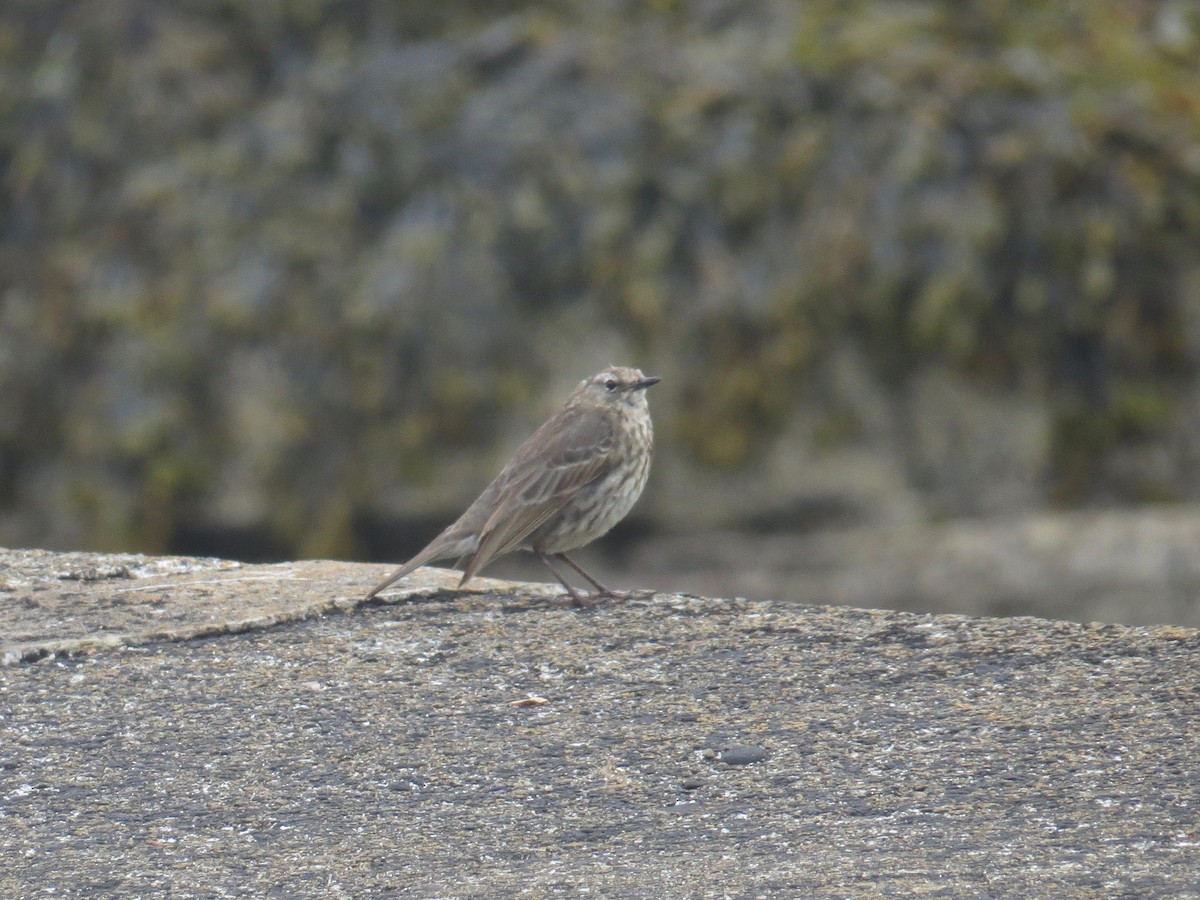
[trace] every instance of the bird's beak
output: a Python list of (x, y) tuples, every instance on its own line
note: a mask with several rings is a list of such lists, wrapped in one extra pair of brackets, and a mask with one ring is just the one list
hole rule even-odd
[(634, 384), (632, 390), (643, 390), (661, 381), (661, 378), (657, 376), (648, 376), (640, 379)]

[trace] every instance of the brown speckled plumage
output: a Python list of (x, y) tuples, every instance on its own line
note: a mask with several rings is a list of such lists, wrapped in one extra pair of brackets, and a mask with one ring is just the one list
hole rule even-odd
[(631, 368), (611, 367), (580, 383), (563, 406), (519, 448), (511, 461), (453, 524), (367, 595), (368, 600), (421, 565), (441, 559), (458, 558), (463, 566), (462, 587), (494, 558), (517, 549), (529, 549), (538, 554), (577, 602), (582, 599), (550, 564), (549, 557), (561, 558), (603, 594), (611, 593), (564, 555), (600, 537), (627, 515), (645, 487), (653, 451), (653, 431), (644, 390), (659, 380)]

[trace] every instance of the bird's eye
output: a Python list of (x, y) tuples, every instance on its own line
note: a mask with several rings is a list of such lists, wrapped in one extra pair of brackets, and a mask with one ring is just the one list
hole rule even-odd
[(607, 391), (611, 393), (615, 391), (617, 387), (617, 381), (610, 379), (604, 382), (604, 386)]

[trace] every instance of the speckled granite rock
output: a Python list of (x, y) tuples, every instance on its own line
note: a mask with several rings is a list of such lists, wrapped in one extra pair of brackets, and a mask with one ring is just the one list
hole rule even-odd
[[(2, 636), (10, 660), (31, 659), (1, 668), (0, 893), (6, 896), (265, 895), (558, 896), (877, 896), (882, 893), (958, 896), (1195, 896), (1199, 868), (1200, 631), (1080, 625), (1034, 619), (976, 619), (667, 595), (579, 610), (560, 605), (550, 587), (481, 581), (476, 592), (453, 592), (437, 570), (424, 570), (387, 604), (349, 609), (385, 568), (326, 563), (230, 568), (219, 562), (3, 553)], [(88, 644), (88, 638), (120, 633), (128, 638)]]

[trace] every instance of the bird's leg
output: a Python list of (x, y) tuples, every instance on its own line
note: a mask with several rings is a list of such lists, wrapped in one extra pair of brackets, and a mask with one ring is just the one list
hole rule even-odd
[(569, 565), (577, 573), (593, 586), (597, 591), (600, 596), (604, 596), (611, 597), (616, 596), (610, 589), (586, 572), (582, 568), (563, 553), (556, 553), (555, 557)]
[(580, 606), (584, 606), (588, 605), (585, 601), (551, 564), (549, 555), (538, 553), (539, 558), (564, 588), (571, 597), (575, 605)]
[(611, 590), (589, 574), (563, 553), (557, 553), (556, 557), (571, 566), (579, 575), (585, 579), (598, 591), (591, 599), (594, 601), (604, 597), (615, 599), (625, 599), (651, 597), (656, 593), (652, 590), (644, 591), (620, 592)]

